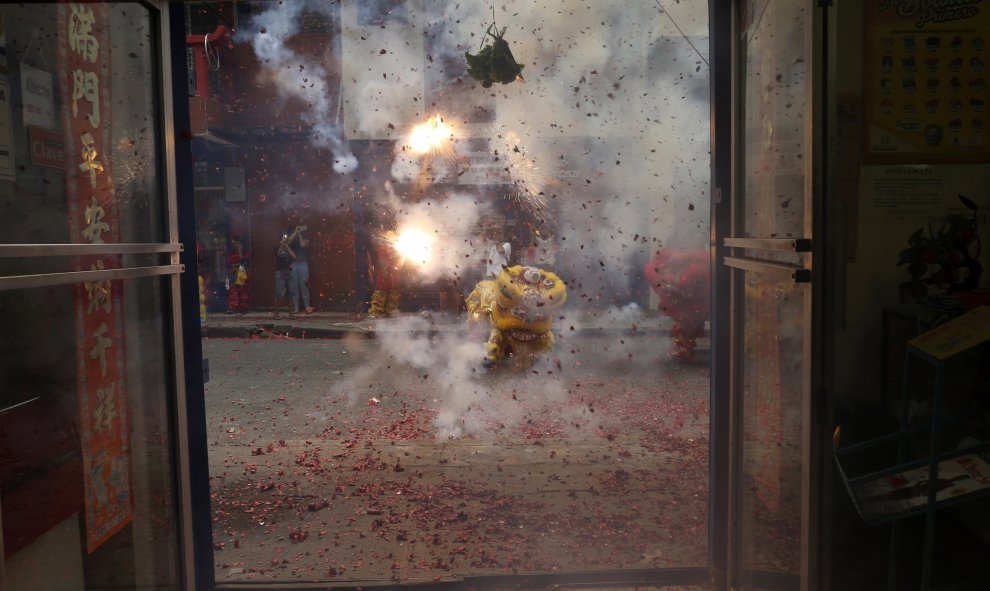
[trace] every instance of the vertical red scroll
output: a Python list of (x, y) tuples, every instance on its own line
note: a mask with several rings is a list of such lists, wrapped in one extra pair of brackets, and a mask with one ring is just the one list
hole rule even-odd
[[(128, 409), (125, 387), (123, 289), (121, 281), (102, 280), (77, 284), (74, 293), (78, 401), (85, 494), (87, 552), (93, 551), (133, 519)], [(119, 205), (111, 177), (111, 26), (109, 5), (97, 3), (65, 3), (58, 6), (58, 69), (65, 140), (66, 168), (65, 184), (69, 211), (70, 242), (85, 244), (120, 242)], [(80, 270), (110, 269), (120, 267), (116, 256), (82, 257), (76, 267)]]

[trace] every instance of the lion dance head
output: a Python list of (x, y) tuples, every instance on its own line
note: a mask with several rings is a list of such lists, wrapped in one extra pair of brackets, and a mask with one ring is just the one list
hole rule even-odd
[(528, 366), (540, 355), (552, 349), (554, 341), (552, 330), (553, 315), (566, 301), (567, 294), (565, 284), (556, 274), (542, 269), (517, 265), (503, 269), (494, 280), (484, 280), (478, 283), (466, 300), (469, 321), (476, 324), (488, 324), (489, 336), (485, 343), (485, 364), (491, 366), (506, 358), (512, 358), (517, 363)]

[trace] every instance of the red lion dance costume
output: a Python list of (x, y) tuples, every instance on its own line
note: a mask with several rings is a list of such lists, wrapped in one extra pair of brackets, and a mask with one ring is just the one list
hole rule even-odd
[(692, 359), (696, 341), (704, 333), (704, 324), (710, 315), (710, 253), (706, 250), (694, 250), (663, 248), (652, 257), (645, 267), (645, 275), (652, 289), (659, 297), (659, 311), (673, 320), (672, 339), (670, 354), (672, 358), (687, 361)]

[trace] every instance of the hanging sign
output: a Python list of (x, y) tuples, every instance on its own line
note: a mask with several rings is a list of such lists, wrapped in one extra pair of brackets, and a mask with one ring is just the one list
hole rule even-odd
[(21, 86), (23, 107), (22, 112), (24, 126), (33, 125), (55, 130), (53, 78), (50, 73), (32, 67), (22, 63), (20, 67)]
[(66, 158), (64, 140), (62, 134), (38, 127), (28, 126), (28, 132), (30, 155), (30, 160), (33, 164), (61, 169), (65, 169)]
[[(84, 480), (84, 497), (87, 552), (92, 552), (133, 519), (126, 378), (122, 281), (106, 280), (77, 284), (74, 293), (78, 405)], [(58, 71), (64, 127), (65, 189), (68, 198), (70, 241), (77, 244), (120, 242), (119, 203), (111, 178), (111, 55), (109, 7), (105, 4), (63, 3), (58, 4)], [(112, 269), (120, 266), (116, 256), (89, 257), (76, 267), (80, 270)]]

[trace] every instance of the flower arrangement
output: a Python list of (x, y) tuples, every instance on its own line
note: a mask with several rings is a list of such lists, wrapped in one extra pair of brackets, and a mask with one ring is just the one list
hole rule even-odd
[(930, 224), (925, 228), (917, 229), (908, 239), (908, 247), (900, 252), (897, 266), (906, 266), (911, 279), (900, 283), (901, 301), (923, 300), (933, 288), (947, 294), (972, 290), (978, 287), (982, 272), (982, 267), (978, 260), (981, 247), (981, 241), (977, 231), (977, 220), (978, 205), (964, 196), (959, 194), (959, 200), (972, 214), (952, 213), (945, 216), (937, 228)]

